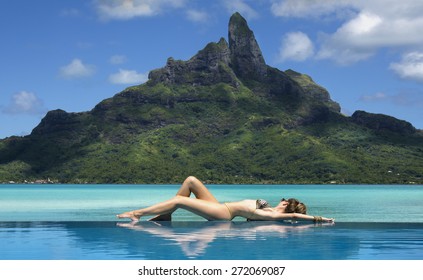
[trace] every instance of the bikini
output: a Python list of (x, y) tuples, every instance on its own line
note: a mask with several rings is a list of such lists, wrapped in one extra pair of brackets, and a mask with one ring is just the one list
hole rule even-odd
[(271, 207), (269, 203), (266, 200), (262, 199), (257, 199), (256, 202), (256, 209), (260, 209), (269, 208)]
[(228, 203), (223, 203), (227, 208), (229, 212), (231, 219), (230, 220), (234, 219), (233, 218), (233, 215), (231, 209), (230, 211), (230, 207), (226, 204)]
[(271, 207), (269, 203), (266, 200), (262, 199), (257, 199), (256, 202), (256, 210), (255, 208), (253, 212), (252, 212), (250, 217), (246, 219), (248, 220), (246, 221), (254, 221), (251, 218), (254, 214), (257, 209), (271, 208), (269, 207)]

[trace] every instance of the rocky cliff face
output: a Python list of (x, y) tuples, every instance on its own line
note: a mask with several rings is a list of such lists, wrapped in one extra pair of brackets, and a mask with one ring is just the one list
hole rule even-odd
[(374, 114), (359, 110), (354, 113), (351, 118), (353, 122), (371, 129), (378, 131), (390, 131), (396, 133), (405, 134), (405, 135), (414, 133), (417, 131), (409, 122), (397, 119), (393, 117), (382, 114)]
[(306, 115), (313, 111), (314, 103), (323, 103), (331, 110), (340, 112), (340, 106), (331, 100), (328, 92), (311, 81), (306, 84), (299, 83), (297, 77), (302, 74), (294, 75), (278, 70), (267, 65), (253, 33), (246, 21), (238, 12), (230, 17), (228, 28), (229, 45), (223, 37), (218, 43), (210, 43), (187, 62), (169, 58), (165, 67), (150, 72), (148, 84), (154, 85), (160, 83), (171, 85), (207, 86), (225, 83), (237, 88), (242, 84), (249, 88), (258, 95), (272, 98), (285, 104), (287, 108), (294, 108), (294, 111), (304, 111)]
[(257, 42), (245, 19), (239, 13), (235, 13), (230, 19), (228, 29), (229, 45), (223, 37), (218, 43), (209, 43), (204, 49), (200, 51), (188, 61), (176, 61), (172, 58), (169, 58), (165, 67), (150, 72), (149, 78), (152, 83), (163, 82), (169, 84), (182, 84), (207, 85), (220, 82), (229, 83), (236, 86), (239, 83), (235, 77), (242, 79), (253, 79), (263, 81), (267, 74), (267, 67), (261, 51)]
[(68, 113), (60, 109), (56, 109), (58, 110), (53, 110), (48, 112), (37, 127), (32, 130), (32, 135), (41, 135), (68, 129), (75, 125), (78, 125), (78, 120), (77, 116), (80, 114), (74, 113)]
[(267, 66), (266, 64), (260, 48), (256, 40), (253, 31), (248, 26), (246, 20), (238, 13), (236, 13), (230, 17), (228, 31), (230, 55), (230, 63), (233, 70), (240, 78), (247, 79), (263, 80), (267, 74)]
[(290, 69), (284, 72), (300, 85), (306, 93), (314, 99), (324, 103), (325, 104), (334, 111), (341, 112), (341, 108), (339, 104), (331, 99), (329, 92), (321, 86), (315, 83), (311, 77), (307, 75), (299, 73)]
[(200, 51), (193, 57), (187, 61), (174, 60), (173, 58), (169, 58), (164, 68), (151, 71), (149, 75), (149, 83), (154, 84), (160, 83), (169, 84), (183, 84), (197, 86), (205, 86), (221, 82), (230, 84), (236, 86), (239, 84), (235, 75), (229, 67), (230, 51), (226, 40), (222, 38), (218, 43), (209, 43), (204, 49)]

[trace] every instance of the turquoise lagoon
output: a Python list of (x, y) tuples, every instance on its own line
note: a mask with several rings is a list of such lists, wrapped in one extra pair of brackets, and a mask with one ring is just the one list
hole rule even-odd
[(153, 223), (145, 221), (135, 224), (115, 218), (115, 214), (136, 208), (144, 207), (171, 197), (176, 193), (178, 186), (174, 185), (1, 185), (0, 190), (0, 259), (48, 259), (190, 259), (324, 259), (396, 259), (423, 259), (423, 185), (390, 186), (346, 185), (214, 185), (208, 186), (219, 201), (234, 201), (244, 199), (264, 198), (274, 205), (282, 198), (296, 197), (306, 203), (310, 214), (337, 218), (334, 225), (315, 225), (311, 223), (267, 222), (247, 222), (239, 217), (230, 222), (208, 222), (184, 210), (176, 211), (172, 222)]

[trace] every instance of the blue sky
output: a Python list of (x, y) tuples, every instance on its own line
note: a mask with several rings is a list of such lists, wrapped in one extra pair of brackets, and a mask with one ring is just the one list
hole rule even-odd
[(417, 0), (394, 1), (390, 0), (257, 0), (253, 1), (243, 0), (63, 0), (59, 1), (47, 0), (0, 1), (0, 138), (16, 135), (21, 136), (28, 134), (37, 125), (48, 110), (61, 109), (70, 112), (80, 112), (90, 110), (103, 99), (111, 97), (129, 86), (145, 82), (149, 71), (164, 66), (168, 57), (185, 60), (193, 56), (209, 42), (216, 42), (222, 37), (227, 38), (227, 26), (230, 15), (236, 11), (240, 12), (247, 20), (261, 48), (267, 64), (282, 70), (291, 69), (307, 74), (330, 92), (332, 99), (340, 103), (343, 113), (349, 115), (356, 110), (387, 114), (410, 122), (417, 128), (423, 129), (423, 1)]

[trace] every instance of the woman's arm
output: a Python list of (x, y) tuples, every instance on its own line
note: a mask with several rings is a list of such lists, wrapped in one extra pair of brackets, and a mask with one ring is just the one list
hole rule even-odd
[(335, 219), (331, 218), (327, 218), (318, 216), (312, 216), (303, 214), (295, 213), (282, 213), (274, 210), (260, 209), (256, 209), (252, 215), (249, 219), (256, 220), (267, 220), (271, 221), (284, 220), (300, 220), (318, 222), (327, 222), (332, 223)]
[(316, 222), (327, 222), (332, 223), (336, 220), (333, 218), (327, 218), (320, 216), (312, 216), (303, 214), (295, 213), (291, 213), (294, 215), (294, 219), (297, 220), (306, 220)]

